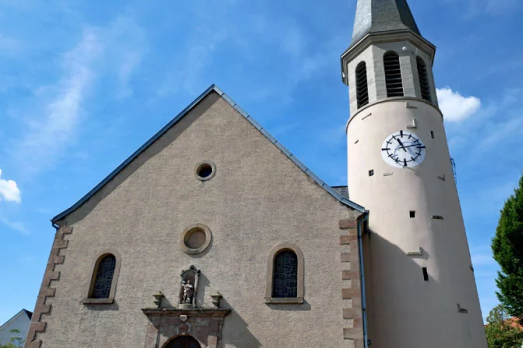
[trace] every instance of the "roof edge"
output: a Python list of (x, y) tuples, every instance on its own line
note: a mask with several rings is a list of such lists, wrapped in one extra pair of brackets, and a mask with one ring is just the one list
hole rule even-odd
[(235, 102), (226, 94), (214, 84), (209, 87), (174, 118), (114, 170), (96, 186), (72, 206), (50, 220), (53, 224), (61, 220), (81, 206), (95, 194), (129, 164), (187, 114), (202, 100), (213, 91), (215, 92), (226, 101), (259, 131), (304, 172), (341, 203), (363, 213), (366, 212), (365, 208), (343, 197), (312, 172), (309, 168), (304, 165), (291, 153), (259, 124)]
[(22, 314), (26, 314), (26, 315), (31, 321), (32, 316), (32, 312), (29, 311), (24, 308), (18, 312), (5, 322), (4, 323), (0, 325), (0, 329), (8, 324), (20, 315)]

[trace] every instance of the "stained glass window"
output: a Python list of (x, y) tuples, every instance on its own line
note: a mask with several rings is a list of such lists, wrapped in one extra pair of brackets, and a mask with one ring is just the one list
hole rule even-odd
[(297, 290), (298, 262), (297, 255), (292, 251), (286, 250), (281, 252), (276, 256), (274, 264), (273, 297), (278, 298), (293, 298), (297, 297)]
[(112, 283), (116, 264), (116, 259), (114, 255), (107, 255), (100, 260), (96, 271), (96, 275), (91, 295), (91, 298), (109, 298)]

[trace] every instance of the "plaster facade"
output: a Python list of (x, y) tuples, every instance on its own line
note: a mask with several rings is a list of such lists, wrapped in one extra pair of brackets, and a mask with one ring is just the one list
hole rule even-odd
[[(66, 247), (53, 249), (37, 306), (47, 306), (35, 316), (31, 334), (32, 347), (52, 348), (109, 346), (113, 348), (159, 348), (177, 332), (180, 319), (172, 314), (179, 294), (179, 272), (194, 264), (201, 272), (196, 302), (198, 308), (214, 308), (211, 295), (218, 292), (223, 296), (220, 307), (230, 310), (221, 327), (188, 312), (188, 323), (194, 323), (186, 334), (192, 335), (199, 326), (208, 325), (208, 338), (197, 338), (203, 347), (249, 348), (264, 347), (363, 347), (363, 339), (357, 222), (362, 213), (342, 204), (302, 170), (223, 98), (213, 90), (178, 122), (147, 148), (87, 201), (60, 221), (57, 241)], [(266, 304), (267, 261), (273, 247), (285, 243), (297, 245), (303, 253), (303, 304)], [(113, 303), (87, 304), (81, 303), (91, 282), (93, 263), (107, 250), (116, 250), (122, 258)], [(180, 237), (184, 229), (195, 224), (205, 224), (212, 232), (212, 242), (202, 253), (188, 254), (180, 247)], [(215, 164), (214, 177), (207, 181), (199, 181), (194, 174), (196, 164), (208, 160)], [(153, 307), (153, 297), (160, 290), (165, 296), (161, 305), (171, 317), (159, 330), (161, 313), (146, 309)]]

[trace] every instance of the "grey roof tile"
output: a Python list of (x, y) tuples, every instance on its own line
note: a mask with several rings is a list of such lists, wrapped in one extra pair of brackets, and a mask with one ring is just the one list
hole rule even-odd
[(332, 189), (339, 193), (341, 196), (347, 199), (350, 199), (349, 196), (348, 186), (332, 186)]
[(415, 33), (421, 36), (421, 34), (406, 0), (358, 0), (352, 40), (352, 46), (369, 33), (385, 32), (390, 31), (410, 29)]

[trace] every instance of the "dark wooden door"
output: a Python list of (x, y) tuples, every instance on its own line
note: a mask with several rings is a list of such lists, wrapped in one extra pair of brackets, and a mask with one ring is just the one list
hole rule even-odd
[(201, 347), (197, 340), (196, 341), (193, 337), (187, 336), (181, 336), (176, 338), (172, 341), (169, 344), (166, 348), (201, 348)]

